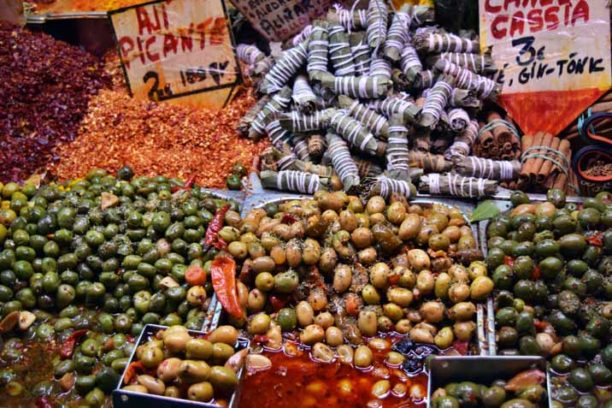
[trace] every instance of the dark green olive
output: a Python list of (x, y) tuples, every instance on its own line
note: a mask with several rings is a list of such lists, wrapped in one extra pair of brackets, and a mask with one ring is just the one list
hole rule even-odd
[(563, 267), (563, 262), (559, 258), (553, 257), (547, 257), (540, 262), (539, 266), (542, 276), (546, 279), (554, 279), (561, 271)]
[(502, 347), (506, 348), (515, 346), (518, 340), (518, 332), (514, 327), (504, 326), (499, 329), (498, 336), (498, 344)]
[(578, 401), (576, 403), (576, 407), (579, 408), (596, 408), (600, 406), (598, 399), (595, 396), (586, 394), (588, 395), (583, 395), (579, 397)]
[(574, 233), (569, 233), (562, 236), (558, 241), (561, 253), (565, 256), (570, 257), (578, 257), (582, 255), (585, 250), (587, 246), (586, 240), (583, 235)]
[(588, 371), (596, 385), (603, 386), (609, 385), (612, 381), (612, 371), (603, 364), (590, 364), (588, 367)]
[(536, 339), (532, 336), (525, 336), (520, 338), (519, 343), (519, 350), (522, 355), (541, 355), (542, 351)]
[(512, 269), (518, 279), (529, 279), (532, 277), (532, 273), (534, 268), (534, 264), (532, 258), (527, 256), (520, 256), (515, 259), (513, 264)]
[(514, 279), (514, 275), (511, 267), (507, 265), (499, 265), (495, 270), (492, 275), (492, 279), (496, 288), (504, 290), (512, 289), (512, 284)]
[(573, 387), (569, 386), (563, 386), (558, 389), (555, 398), (557, 400), (564, 404), (564, 405), (575, 404), (578, 399), (579, 395)]
[(572, 259), (567, 263), (566, 267), (568, 272), (574, 276), (579, 278), (583, 276), (584, 274), (588, 269), (588, 264), (582, 260), (576, 259)]
[(574, 360), (570, 357), (564, 354), (559, 354), (552, 358), (551, 364), (552, 368), (557, 372), (562, 374), (567, 373), (572, 370), (575, 366)]
[(574, 368), (570, 373), (568, 377), (569, 383), (574, 386), (577, 390), (581, 391), (586, 392), (590, 390), (594, 387), (594, 382), (590, 372), (583, 368)]
[(460, 408), (460, 406), (459, 402), (455, 397), (451, 396), (441, 396), (443, 397), (438, 397), (432, 400), (432, 408)]

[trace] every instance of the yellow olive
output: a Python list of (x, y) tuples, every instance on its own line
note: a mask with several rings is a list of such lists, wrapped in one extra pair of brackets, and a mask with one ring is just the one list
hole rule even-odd
[(272, 248), (279, 245), (280, 244), (280, 240), (272, 234), (269, 232), (261, 233), (261, 232), (256, 235), (262, 236), (261, 237), (261, 243), (264, 248), (268, 251), (271, 251)]
[(187, 341), (191, 339), (190, 334), (186, 331), (184, 332), (174, 332), (164, 336), (164, 345), (170, 352), (175, 353), (184, 352)]
[(148, 389), (144, 386), (136, 384), (132, 384), (134, 385), (129, 385), (122, 387), (123, 390), (140, 393), (148, 393)]
[(353, 364), (354, 355), (354, 351), (352, 347), (348, 345), (344, 344), (337, 347), (337, 351), (339, 358), (340, 362), (344, 364), (351, 365)]
[(387, 207), (386, 216), (388, 220), (392, 223), (396, 225), (400, 225), (404, 220), (407, 214), (407, 210), (403, 203), (399, 202), (394, 202)]
[(381, 351), (385, 351), (389, 349), (390, 348), (390, 344), (388, 340), (384, 338), (376, 337), (369, 340), (368, 345), (371, 348), (375, 350)]
[(208, 337), (208, 340), (213, 343), (224, 343), (231, 346), (235, 345), (238, 337), (238, 333), (237, 329), (232, 326), (228, 325), (223, 325), (225, 326), (220, 326), (216, 329), (212, 331)]
[(456, 337), (461, 341), (470, 341), (474, 332), (476, 328), (476, 324), (472, 321), (464, 321), (462, 322), (456, 322), (453, 326), (453, 331)]
[(430, 213), (427, 219), (427, 223), (435, 226), (438, 231), (443, 231), (447, 226), (449, 221), (447, 215), (441, 212), (446, 210), (445, 208), (438, 206), (434, 212)]
[(376, 249), (373, 247), (368, 247), (358, 252), (358, 258), (359, 262), (363, 265), (369, 265), (373, 263), (377, 260), (378, 256)]
[(401, 334), (406, 334), (410, 331), (412, 327), (412, 323), (407, 319), (400, 319), (395, 325), (395, 331)]
[(248, 254), (248, 250), (247, 246), (244, 242), (238, 241), (234, 241), (229, 243), (227, 250), (232, 256), (238, 259), (245, 259)]
[(429, 294), (433, 291), (435, 283), (434, 277), (431, 271), (427, 270), (422, 270), (417, 274), (416, 287), (423, 296)]
[(385, 210), (386, 205), (385, 200), (383, 197), (379, 196), (372, 196), (368, 201), (366, 205), (366, 211), (370, 214), (376, 213), (380, 213)]
[(329, 273), (334, 270), (337, 264), (338, 260), (337, 253), (333, 248), (329, 247), (325, 247), (322, 251), (318, 266), (322, 273)]
[(357, 249), (363, 249), (368, 247), (371, 246), (374, 240), (373, 235), (370, 229), (362, 227), (357, 227), (351, 234), (351, 240)]
[(361, 345), (356, 348), (354, 355), (354, 363), (356, 367), (362, 368), (366, 368), (372, 365), (373, 358), (373, 354), (370, 348), (363, 345)]
[(404, 315), (403, 311), (401, 307), (394, 303), (387, 303), (383, 305), (383, 314), (388, 317), (393, 321), (395, 322), (400, 320)]
[(263, 334), (267, 332), (270, 326), (271, 320), (269, 316), (264, 313), (258, 313), (257, 315), (253, 316), (250, 320), (248, 324), (248, 330), (249, 334)]
[[(265, 249), (260, 242), (256, 241), (252, 241), (254, 242), (248, 242), (247, 245), (249, 255), (252, 260), (254, 260), (264, 256), (266, 256), (266, 251)], [(256, 240), (256, 238), (253, 233), (253, 238), (254, 236)], [(243, 241), (242, 237), (241, 236), (241, 241)]]
[(422, 219), (419, 214), (412, 213), (408, 213), (405, 217), (399, 228), (398, 235), (401, 239), (405, 241), (413, 239), (417, 237), (420, 231), (422, 223)]
[(189, 400), (195, 401), (206, 402), (212, 399), (214, 394), (213, 387), (208, 381), (202, 381), (204, 382), (199, 382), (191, 385), (188, 389), (187, 394)]
[(334, 271), (333, 285), (334, 290), (338, 293), (342, 293), (346, 291), (350, 286), (352, 282), (352, 268), (348, 265), (338, 264)]
[(468, 269), (462, 265), (458, 264), (454, 264), (447, 270), (453, 282), (459, 282), (468, 283), (470, 278)]
[(450, 245), (450, 239), (445, 235), (441, 234), (437, 233), (439, 234), (433, 234), (429, 237), (428, 244), (429, 248), (430, 248), (436, 251), (440, 250), (444, 251), (448, 250), (448, 249)]
[(341, 226), (343, 230), (345, 230), (349, 232), (353, 232), (358, 226), (358, 222), (357, 218), (354, 213), (348, 210), (340, 211), (339, 217), (339, 221)]
[(450, 319), (457, 321), (470, 320), (475, 315), (476, 309), (475, 305), (471, 302), (459, 302), (449, 309), (448, 314)]
[(314, 265), (318, 263), (321, 255), (321, 248), (319, 244), (315, 239), (307, 238), (304, 242), (302, 258), (305, 265)]
[(319, 342), (323, 341), (325, 334), (324, 330), (320, 325), (312, 324), (305, 327), (304, 329), (300, 334), (300, 341), (305, 344), (310, 345)]
[(313, 323), (314, 319), (314, 311), (312, 307), (307, 301), (302, 301), (297, 304), (296, 309), (297, 320), (300, 326), (305, 327)]
[(333, 347), (339, 346), (339, 345), (343, 344), (344, 340), (344, 337), (342, 331), (338, 328), (334, 326), (331, 326), (326, 329), (325, 334), (325, 340), (327, 344)]
[(287, 260), (286, 255), (285, 249), (279, 245), (274, 245), (270, 250), (270, 256), (273, 260), (276, 266), (281, 266), (285, 264)]
[(375, 287), (370, 284), (366, 284), (362, 290), (362, 297), (365, 302), (370, 305), (380, 304), (380, 296), (377, 291)]
[(255, 285), (257, 289), (264, 292), (271, 291), (274, 287), (274, 277), (271, 273), (267, 272), (261, 272), (256, 275), (255, 281)]
[(221, 366), (213, 366), (210, 371), (209, 379), (208, 380), (213, 386), (214, 390), (218, 390), (224, 393), (228, 393), (234, 390), (238, 382), (238, 379), (235, 372), (228, 368)]
[(393, 387), (391, 391), (393, 395), (399, 398), (404, 398), (407, 392), (407, 387), (405, 384), (397, 382)]
[(228, 345), (224, 343), (213, 343), (213, 361), (221, 364), (226, 362), (235, 352), (233, 347)]
[(146, 388), (148, 393), (159, 395), (163, 395), (165, 390), (165, 386), (164, 382), (160, 380), (149, 375), (140, 375), (136, 378), (138, 383)]
[(187, 342), (186, 347), (186, 355), (185, 355), (187, 359), (193, 359), (206, 360), (210, 359), (213, 354), (213, 343), (207, 340), (198, 338), (196, 339), (192, 338)]
[(416, 276), (413, 271), (404, 266), (398, 266), (394, 268), (394, 274), (399, 274), (400, 276), (399, 283), (398, 281), (399, 286), (409, 289), (413, 289), (416, 284)]
[(486, 298), (492, 291), (494, 287), (494, 283), (489, 277), (485, 276), (479, 276), (470, 284), (470, 297), (475, 300), (482, 300)]
[(454, 303), (458, 303), (464, 301), (468, 299), (470, 295), (470, 290), (469, 286), (465, 283), (455, 283), (450, 286), (448, 294), (449, 299)]
[(320, 326), (324, 329), (326, 329), (334, 324), (334, 318), (332, 314), (328, 312), (321, 312), (315, 317), (314, 322), (314, 323), (319, 325)]
[(389, 380), (380, 380), (373, 384), (371, 391), (371, 395), (375, 397), (380, 399), (384, 399), (389, 393), (389, 392), (391, 385)]
[(292, 238), (287, 244), (285, 248), (285, 251), (288, 265), (291, 267), (296, 267), (300, 265), (302, 261), (302, 246), (300, 242)]
[(475, 280), (478, 277), (483, 276), (487, 276), (487, 268), (486, 264), (482, 261), (475, 261), (471, 262), (468, 268), (469, 275), (471, 280)]
[(363, 335), (368, 336), (372, 336), (376, 335), (377, 327), (377, 317), (375, 312), (366, 310), (359, 311), (358, 324), (359, 329)]
[(362, 203), (360, 198), (357, 196), (349, 196), (348, 198), (349, 202), (347, 208), (354, 213), (360, 213), (364, 211), (364, 207)]
[(435, 225), (426, 223), (422, 226), (416, 239), (417, 244), (424, 246), (428, 245), (429, 238), (434, 234), (440, 233), (438, 229)]
[(312, 307), (315, 312), (323, 310), (327, 307), (328, 303), (327, 296), (324, 289), (319, 287), (314, 287), (310, 292), (308, 298), (308, 302)]
[(405, 288), (399, 287), (388, 288), (387, 295), (388, 300), (402, 307), (406, 307), (410, 305), (413, 300), (413, 294), (411, 290)]
[(388, 277), (391, 271), (388, 265), (384, 263), (380, 262), (372, 266), (370, 270), (370, 281), (373, 286), (377, 288), (382, 289), (386, 288), (388, 284)]
[(398, 366), (402, 364), (405, 360), (405, 356), (400, 353), (394, 351), (390, 351), (387, 355), (385, 362), (390, 365), (394, 366)]
[(431, 323), (438, 323), (444, 319), (445, 306), (441, 302), (435, 301), (429, 301), (422, 304), (419, 310), (419, 312), (425, 321)]
[(450, 286), (451, 280), (450, 275), (444, 272), (438, 275), (435, 280), (435, 286), (434, 290), (435, 296), (439, 298), (444, 299), (448, 298), (448, 291)]
[(414, 326), (410, 331), (410, 339), (416, 342), (430, 344), (434, 344), (434, 337), (430, 331), (423, 328), (418, 327)]
[(454, 335), (452, 329), (449, 327), (444, 327), (437, 333), (434, 339), (434, 344), (441, 349), (445, 349), (451, 346), (454, 340)]
[(266, 272), (271, 272), (275, 270), (276, 264), (275, 260), (270, 256), (261, 256), (261, 257), (254, 259), (252, 263), (253, 272), (257, 273)]
[(179, 375), (182, 380), (188, 382), (196, 382), (205, 381), (209, 377), (210, 371), (210, 366), (206, 362), (198, 360), (183, 360), (181, 364), (179, 371)]
[(315, 360), (320, 362), (329, 363), (333, 361), (335, 354), (333, 350), (328, 346), (320, 342), (314, 344), (312, 351), (312, 355)]
[(206, 292), (204, 287), (200, 285), (196, 285), (189, 288), (187, 292), (186, 298), (188, 302), (191, 306), (199, 306), (203, 305), (203, 304), (206, 299)]
[[(172, 357), (166, 359), (158, 366), (157, 371), (157, 375), (159, 379), (165, 382), (171, 382), (178, 377), (180, 370), (182, 360)], [(211, 355), (212, 353), (212, 345), (211, 347)]]
[(463, 250), (472, 249), (476, 248), (476, 242), (472, 234), (468, 235), (464, 235), (459, 239), (458, 244), (457, 246), (458, 250)]
[(164, 392), (164, 396), (169, 397), (176, 398), (180, 398), (181, 394), (181, 393), (180, 389), (176, 386), (167, 386)]
[(378, 331), (383, 332), (388, 332), (393, 330), (394, 328), (394, 323), (388, 316), (382, 315), (377, 318), (377, 325)]
[(372, 213), (374, 214), (370, 214), (369, 219), (370, 224), (374, 226), (375, 225), (380, 224), (384, 224), (386, 221), (385, 215), (381, 213)]
[(419, 271), (430, 268), (431, 263), (428, 254), (424, 251), (420, 249), (412, 249), (408, 251), (408, 261), (412, 270)]
[(442, 231), (442, 234), (448, 238), (450, 243), (455, 243), (460, 239), (461, 235), (459, 227), (455, 225), (451, 225), (447, 227)]
[(265, 293), (260, 290), (256, 288), (250, 291), (248, 296), (247, 305), (247, 309), (251, 312), (258, 312), (264, 309), (267, 297)]

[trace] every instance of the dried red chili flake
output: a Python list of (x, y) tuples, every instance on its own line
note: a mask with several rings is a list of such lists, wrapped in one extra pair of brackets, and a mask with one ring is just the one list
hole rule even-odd
[(47, 34), (34, 32), (0, 21), (0, 181), (16, 181), (23, 180), (55, 159), (52, 153), (53, 149), (59, 141), (72, 141), (77, 135), (79, 124), (87, 109), (89, 98), (97, 93), (100, 88), (106, 84), (110, 84), (110, 78), (103, 73), (103, 65), (97, 58), (77, 48), (56, 40)]

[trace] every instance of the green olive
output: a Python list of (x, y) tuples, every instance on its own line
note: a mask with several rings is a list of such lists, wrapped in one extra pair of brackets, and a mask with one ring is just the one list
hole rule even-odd
[(220, 366), (213, 366), (210, 371), (209, 381), (212, 385), (215, 390), (218, 390), (223, 393), (229, 393), (233, 391), (237, 385), (238, 379), (235, 372), (228, 368)]
[(224, 343), (213, 343), (213, 361), (220, 363), (225, 363), (235, 352), (232, 346), (230, 346)]
[(370, 348), (363, 345), (359, 345), (356, 349), (354, 353), (354, 360), (355, 366), (361, 368), (365, 368), (369, 367), (372, 363), (373, 359), (373, 354)]
[(196, 401), (205, 402), (210, 401), (213, 397), (214, 393), (212, 384), (206, 381), (191, 384), (188, 389), (187, 394), (189, 400)]
[(187, 341), (185, 349), (186, 351), (185, 355), (187, 359), (191, 359), (208, 360), (212, 357), (213, 353), (213, 343), (207, 340), (197, 338), (193, 338)]
[(271, 319), (267, 314), (263, 313), (259, 313), (251, 318), (248, 325), (248, 332), (251, 334), (263, 334), (267, 332), (270, 327)]

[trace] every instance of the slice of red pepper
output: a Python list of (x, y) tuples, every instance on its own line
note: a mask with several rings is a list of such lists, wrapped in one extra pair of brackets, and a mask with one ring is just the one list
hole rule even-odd
[(283, 308), (287, 303), (287, 298), (283, 298), (273, 295), (272, 294), (269, 298), (272, 309), (276, 312)]
[(60, 347), (59, 353), (61, 358), (66, 359), (72, 357), (76, 343), (79, 339), (85, 336), (88, 330), (86, 329), (81, 329), (75, 331), (64, 341)]
[(124, 377), (124, 383), (126, 384), (130, 384), (132, 380), (135, 376), (138, 373), (143, 371), (144, 367), (143, 363), (139, 361), (135, 361), (137, 362), (131, 362), (126, 369)]
[(213, 261), (210, 268), (212, 285), (218, 300), (226, 311), (232, 316), (239, 319), (244, 318), (244, 312), (241, 307), (238, 298), (236, 281), (235, 277), (236, 271), (236, 266), (235, 262), (231, 257), (224, 255), (219, 255)]
[(468, 342), (456, 340), (453, 344), (453, 348), (460, 354), (465, 356), (468, 352)]
[(602, 232), (598, 232), (594, 234), (585, 238), (588, 243), (593, 246), (602, 247), (603, 245), (603, 234)]
[(210, 222), (208, 226), (205, 234), (204, 243), (204, 250), (206, 250), (211, 246), (212, 246), (218, 249), (224, 249), (227, 245), (223, 239), (218, 236), (219, 232), (223, 226), (225, 216), (231, 205), (227, 204), (217, 210), (213, 218)]
[(53, 408), (54, 406), (49, 400), (47, 396), (41, 396), (36, 399), (35, 402), (37, 408)]
[(532, 279), (535, 280), (539, 280), (541, 277), (541, 270), (539, 266), (540, 265), (536, 265), (533, 270), (531, 276)]
[(195, 181), (196, 176), (192, 174), (186, 181), (183, 186), (173, 186), (171, 189), (171, 193), (174, 193), (178, 191), (190, 189), (193, 185)]
[(505, 255), (503, 261), (504, 265), (508, 265), (508, 266), (512, 267), (514, 263), (514, 259), (512, 257)]

